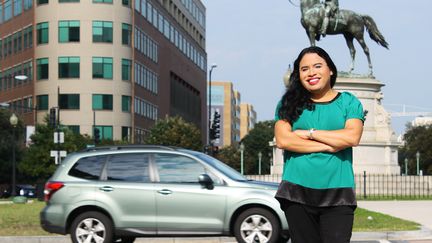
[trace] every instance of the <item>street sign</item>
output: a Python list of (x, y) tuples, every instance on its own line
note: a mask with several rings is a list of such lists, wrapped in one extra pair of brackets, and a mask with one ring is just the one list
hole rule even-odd
[(54, 157), (55, 159), (55, 164), (59, 164), (59, 157), (66, 157), (67, 155), (67, 151), (61, 150), (62, 151), (52, 150), (50, 152), (51, 157)]
[(58, 132), (54, 132), (54, 143), (64, 143), (64, 132), (60, 132), (60, 135)]

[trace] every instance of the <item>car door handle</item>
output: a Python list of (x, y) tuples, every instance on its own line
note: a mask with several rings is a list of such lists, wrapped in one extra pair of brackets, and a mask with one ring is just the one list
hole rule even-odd
[(172, 191), (167, 189), (161, 189), (163, 190), (159, 190), (158, 193), (163, 195), (167, 195), (172, 194)]
[(99, 190), (107, 192), (110, 192), (114, 190), (114, 188), (110, 186), (102, 186), (104, 187), (100, 187)]

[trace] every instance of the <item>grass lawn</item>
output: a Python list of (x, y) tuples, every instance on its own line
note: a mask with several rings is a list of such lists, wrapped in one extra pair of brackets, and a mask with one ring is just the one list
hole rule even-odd
[(42, 209), (45, 205), (45, 202), (34, 200), (33, 203), (21, 204), (0, 204), (0, 236), (21, 236), (44, 235), (51, 235), (44, 231), (40, 226), (39, 218), (39, 214)]
[(388, 215), (366, 210), (365, 209), (357, 208), (355, 212), (354, 228), (353, 231), (361, 232), (374, 231), (399, 231), (416, 230), (420, 229), (420, 225), (416, 223), (409, 221), (393, 217)]
[[(39, 213), (46, 203), (34, 200), (33, 203), (21, 204), (0, 204), (0, 236), (24, 236), (47, 235), (51, 235), (40, 228)], [(358, 208), (355, 212), (354, 231), (396, 231), (415, 230), (419, 229), (419, 224), (378, 213)], [(373, 219), (368, 219), (369, 215)]]

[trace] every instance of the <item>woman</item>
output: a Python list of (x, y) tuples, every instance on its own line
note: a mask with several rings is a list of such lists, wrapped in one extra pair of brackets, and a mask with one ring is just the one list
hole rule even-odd
[(356, 203), (354, 187), (354, 176), (352, 166), (352, 146), (358, 146), (363, 129), (364, 115), (362, 106), (358, 99), (348, 92), (339, 92), (333, 89), (337, 76), (337, 68), (327, 53), (319, 47), (309, 47), (302, 50), (295, 62), (289, 85), (278, 106), (276, 112), (275, 134), (277, 147), (285, 150), (284, 157), (285, 161), (283, 177), (276, 195), (287, 218), (293, 243), (348, 243), (351, 237), (354, 214)]

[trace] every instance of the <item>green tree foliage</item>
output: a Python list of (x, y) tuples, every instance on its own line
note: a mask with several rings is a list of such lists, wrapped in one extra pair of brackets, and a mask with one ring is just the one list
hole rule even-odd
[(217, 159), (223, 162), (229, 166), (240, 172), (240, 163), (241, 157), (240, 152), (238, 148), (238, 146), (236, 146), (230, 145), (232, 146), (227, 146), (220, 149), (216, 156)]
[(423, 174), (428, 175), (432, 175), (432, 125), (427, 126), (408, 126), (404, 137), (405, 144), (399, 151), (399, 164), (401, 167), (403, 173), (405, 173), (405, 158), (409, 159), (408, 160), (408, 175), (416, 175), (417, 165), (416, 156), (417, 150), (420, 154), (420, 164), (419, 168), (423, 171)]
[(202, 151), (203, 147), (200, 130), (193, 124), (187, 122), (182, 118), (178, 116), (173, 117), (167, 117), (164, 119), (159, 121), (151, 128), (149, 136), (146, 138), (145, 143), (148, 144), (174, 146), (195, 150)]
[[(50, 156), (50, 150), (64, 150), (69, 153), (84, 149), (87, 144), (92, 144), (91, 138), (86, 135), (76, 134), (66, 128), (62, 128), (61, 131), (64, 132), (64, 143), (59, 145), (55, 144), (53, 138), (55, 130), (45, 124), (38, 124), (36, 127), (36, 132), (31, 137), (32, 141), (31, 145), (24, 154), (24, 156), (19, 166), (20, 173), (31, 179), (34, 182), (43, 182), (50, 177), (57, 167), (55, 163), (54, 158)], [(46, 117), (44, 122), (48, 122), (48, 117)]]
[(272, 152), (272, 147), (269, 146), (269, 142), (273, 141), (274, 135), (274, 126), (275, 122), (273, 120), (269, 120), (256, 123), (254, 127), (242, 140), (245, 147), (245, 174), (258, 174), (258, 153), (261, 152), (262, 153), (261, 166), (261, 174), (270, 174), (270, 164)]
[[(15, 128), (11, 125), (9, 120), (12, 114), (9, 110), (4, 109), (0, 109), (0, 184), (5, 183), (10, 183), (12, 179), (11, 180), (12, 168), (12, 153), (13, 143), (15, 143), (15, 147), (16, 163), (18, 164), (21, 156), (24, 142), (24, 125), (18, 114), (17, 116), (19, 120), (17, 125)], [(14, 131), (15, 133), (15, 137), (13, 137)]]

